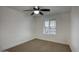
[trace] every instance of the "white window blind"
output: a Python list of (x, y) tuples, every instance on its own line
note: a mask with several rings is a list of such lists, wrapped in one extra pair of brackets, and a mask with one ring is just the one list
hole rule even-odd
[(44, 23), (44, 28), (43, 33), (46, 34), (54, 34), (55, 36), (56, 32), (56, 20), (45, 20)]

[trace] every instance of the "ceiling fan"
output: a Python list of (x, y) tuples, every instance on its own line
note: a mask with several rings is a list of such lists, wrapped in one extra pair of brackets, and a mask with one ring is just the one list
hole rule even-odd
[(40, 9), (40, 7), (38, 6), (34, 6), (33, 9), (23, 10), (26, 11), (32, 11), (31, 15), (37, 14), (36, 15), (38, 14), (43, 15), (45, 15), (41, 12), (49, 12), (51, 10), (49, 9)]

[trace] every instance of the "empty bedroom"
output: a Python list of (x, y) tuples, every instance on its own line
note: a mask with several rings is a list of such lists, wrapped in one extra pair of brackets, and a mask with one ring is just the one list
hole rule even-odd
[(0, 51), (3, 52), (78, 52), (79, 50), (79, 45), (78, 47), (79, 43), (77, 42), (79, 42), (78, 38), (79, 38), (78, 34), (79, 30), (78, 32), (79, 26), (78, 28), (79, 22), (78, 24), (79, 14), (79, 7), (73, 6), (0, 6)]

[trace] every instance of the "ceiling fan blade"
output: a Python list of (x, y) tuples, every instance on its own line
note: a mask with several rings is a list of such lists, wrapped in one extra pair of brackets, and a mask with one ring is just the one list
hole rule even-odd
[(38, 12), (42, 15), (45, 15), (41, 12)]
[(33, 15), (35, 13), (33, 12), (30, 14)]
[(35, 11), (33, 10), (29, 10), (31, 9), (27, 10), (23, 10), (26, 11)]
[(50, 11), (50, 9), (40, 9), (40, 11)]

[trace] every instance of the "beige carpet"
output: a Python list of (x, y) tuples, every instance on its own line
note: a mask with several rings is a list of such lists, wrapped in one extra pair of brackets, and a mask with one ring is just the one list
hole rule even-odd
[(30, 41), (17, 46), (9, 49), (7, 49), (7, 51), (14, 52), (71, 52), (71, 50), (69, 46), (67, 45), (57, 43), (48, 41), (46, 41), (38, 39), (34, 39)]

